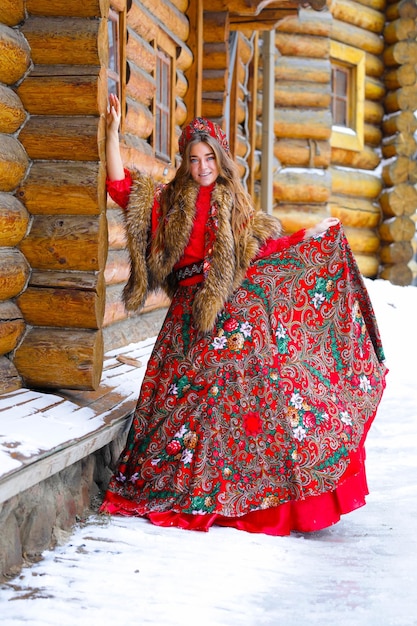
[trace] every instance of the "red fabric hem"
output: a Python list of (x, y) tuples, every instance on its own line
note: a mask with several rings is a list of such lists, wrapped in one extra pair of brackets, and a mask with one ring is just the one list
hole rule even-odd
[(304, 500), (284, 503), (276, 507), (249, 512), (241, 517), (228, 517), (214, 513), (204, 515), (200, 514), (196, 515), (173, 511), (142, 514), (138, 512), (136, 503), (111, 492), (107, 492), (105, 499), (100, 509), (101, 513), (115, 514), (127, 516), (136, 516), (148, 518), (152, 524), (164, 527), (177, 527), (188, 530), (208, 531), (212, 525), (226, 526), (252, 533), (261, 533), (274, 536), (288, 536), (292, 531), (305, 532), (314, 532), (333, 525), (339, 521), (341, 516), (365, 505), (365, 498), (368, 494), (368, 490), (364, 466), (361, 463), (356, 473), (350, 476), (333, 491), (309, 497)]

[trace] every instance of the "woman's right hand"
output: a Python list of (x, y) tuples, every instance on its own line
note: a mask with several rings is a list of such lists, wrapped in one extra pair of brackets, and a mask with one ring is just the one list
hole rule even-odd
[(118, 134), (120, 124), (121, 116), (121, 109), (120, 102), (118, 98), (115, 94), (111, 93), (109, 96), (109, 106), (107, 112), (107, 130), (109, 134)]

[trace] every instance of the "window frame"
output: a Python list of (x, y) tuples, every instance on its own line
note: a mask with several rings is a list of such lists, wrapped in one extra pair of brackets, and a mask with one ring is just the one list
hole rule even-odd
[[(110, 79), (116, 84), (117, 95), (119, 99), (121, 107), (121, 113), (120, 130), (122, 131), (124, 127), (126, 112), (126, 97), (125, 93), (126, 77), (126, 6), (124, 1), (113, 0), (110, 6), (108, 16), (108, 44), (109, 56), (107, 66), (107, 84), (108, 94), (110, 93), (109, 84)], [(111, 53), (109, 32), (110, 24), (113, 24), (113, 33), (115, 33), (115, 67), (110, 67), (111, 61)]]
[[(361, 151), (364, 146), (364, 112), (365, 90), (365, 52), (342, 43), (331, 40), (330, 58), (333, 72), (333, 68), (343, 68), (344, 71), (348, 70), (348, 75), (346, 99), (346, 106), (347, 120), (348, 124), (344, 126), (333, 124), (331, 138), (330, 142), (332, 147), (341, 148), (354, 151)], [(332, 91), (331, 98), (332, 113), (334, 104), (334, 95)]]
[[(160, 31), (152, 42), (155, 55), (155, 66), (154, 71), (155, 89), (155, 93), (152, 104), (152, 110), (154, 122), (154, 127), (152, 135), (152, 148), (157, 159), (164, 163), (171, 165), (175, 162), (175, 105), (176, 67), (177, 47), (174, 41), (167, 35)], [(157, 75), (158, 67), (158, 60), (164, 57), (169, 59), (169, 93), (166, 100), (158, 101), (158, 79)], [(168, 143), (168, 149), (167, 153), (158, 150), (157, 139), (157, 115), (158, 109), (166, 113), (169, 117), (167, 125), (169, 134)]]

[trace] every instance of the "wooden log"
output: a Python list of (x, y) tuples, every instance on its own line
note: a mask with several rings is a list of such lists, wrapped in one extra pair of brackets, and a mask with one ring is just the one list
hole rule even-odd
[(404, 111), (408, 110), (414, 112), (417, 108), (417, 85), (409, 85), (390, 92), (386, 95), (384, 103), (387, 113), (396, 112), (400, 110)]
[(126, 283), (129, 277), (130, 271), (130, 258), (127, 250), (110, 250), (108, 254), (107, 260), (104, 273), (106, 284), (109, 285), (120, 283)]
[(222, 93), (216, 93), (208, 93), (203, 95), (202, 110), (202, 116), (211, 119), (215, 119), (222, 118), (224, 114), (224, 109), (225, 105), (224, 96)]
[(274, 67), (275, 80), (278, 82), (283, 81), (308, 81), (310, 82), (328, 84), (330, 80), (331, 66), (329, 59), (317, 59), (309, 58), (277, 56)]
[(0, 356), (4, 355), (14, 350), (25, 329), (25, 324), (21, 313), (17, 306), (12, 302), (9, 301), (5, 302), (0, 302)]
[(107, 239), (106, 220), (104, 214), (97, 217), (91, 216), (35, 216), (28, 236), (20, 243), (20, 248), (28, 260), (32, 268), (47, 270), (61, 270), (96, 271), (103, 268), (107, 252)]
[(414, 185), (407, 183), (400, 183), (389, 189), (385, 189), (380, 196), (380, 202), (382, 210), (385, 216), (389, 217), (405, 215), (412, 216), (417, 210), (417, 190)]
[(334, 18), (339, 20), (359, 27), (374, 33), (382, 33), (385, 23), (385, 17), (383, 13), (370, 7), (362, 5), (359, 10), (358, 3), (353, 0), (333, 0), (331, 8), (331, 12)]
[(397, 89), (401, 87), (410, 86), (416, 83), (417, 79), (417, 72), (415, 64), (408, 63), (398, 67), (393, 68), (385, 74), (384, 79), (385, 84), (388, 90), (393, 90)]
[(11, 361), (7, 357), (3, 356), (4, 357), (0, 357), (0, 394), (4, 394), (13, 392), (22, 387), (22, 382), (20, 377), (15, 367)]
[(417, 151), (417, 143), (413, 136), (405, 133), (398, 133), (398, 134), (384, 139), (382, 145), (382, 153), (384, 158), (388, 159), (395, 156), (400, 156), (413, 157)]
[(128, 26), (128, 37), (126, 47), (126, 56), (129, 61), (133, 62), (136, 66), (141, 68), (145, 72), (151, 74), (155, 71), (156, 59), (156, 52), (154, 47), (149, 42), (149, 41), (141, 36)]
[(379, 164), (381, 160), (380, 156), (369, 146), (365, 145), (363, 149), (359, 151), (342, 149), (343, 148), (331, 147), (331, 161), (333, 165), (340, 165), (346, 167), (351, 167), (356, 169), (369, 170), (374, 170)]
[(6, 25), (11, 27), (16, 26), (24, 20), (25, 16), (25, 4), (26, 4), (24, 0), (2, 0), (1, 22)]
[(179, 98), (183, 99), (186, 95), (189, 87), (188, 82), (183, 72), (177, 69), (176, 76), (175, 91), (175, 95)]
[(300, 8), (297, 14), (287, 16), (280, 20), (276, 26), (276, 31), (290, 33), (298, 33), (321, 36), (325, 37), (330, 35), (332, 24), (331, 16), (328, 14), (319, 13), (306, 9)]
[[(99, 20), (70, 17), (29, 17), (20, 29), (30, 45), (32, 59), (35, 64), (56, 65), (87, 65), (100, 66), (101, 60), (106, 63), (109, 52), (103, 48), (108, 39), (103, 35), (107, 27), (106, 20)], [(102, 47), (99, 50), (99, 42)]]
[(147, 41), (151, 41), (156, 39), (158, 31), (158, 26), (157, 22), (149, 11), (140, 3), (136, 2), (132, 2), (129, 10), (127, 14), (127, 27)]
[(385, 66), (381, 57), (376, 55), (365, 52), (365, 71), (367, 76), (379, 77), (383, 75), (385, 71)]
[(285, 56), (292, 56), (310, 58), (328, 58), (330, 51), (330, 43), (328, 37), (320, 37), (301, 34), (276, 32), (275, 37), (275, 43), (279, 53)]
[(362, 254), (357, 251), (354, 255), (356, 261), (360, 272), (362, 276), (369, 278), (376, 278), (378, 273), (380, 263), (379, 262), (379, 256), (377, 253), (371, 254)]
[[(311, 140), (279, 139), (274, 142), (274, 154), (281, 164), (287, 166), (307, 166), (316, 168), (321, 167), (327, 168), (330, 164), (331, 151), (329, 142)], [(261, 135), (257, 141), (257, 147), (261, 149)]]
[(329, 201), (329, 208), (331, 216), (336, 217), (341, 220), (342, 224), (350, 227), (361, 228), (374, 228), (378, 226), (381, 220), (381, 208), (377, 203), (359, 198), (350, 198), (342, 195), (332, 194)]
[(63, 328), (97, 329), (101, 327), (104, 310), (104, 298), (99, 298), (95, 292), (72, 288), (39, 288), (30, 286), (17, 298), (17, 303), (21, 310), (27, 324), (41, 327), (45, 326)]
[(155, 79), (149, 74), (131, 62), (129, 62), (129, 68), (130, 68), (128, 81), (126, 87), (126, 95), (132, 99), (148, 107), (150, 106), (155, 95), (156, 91), (156, 86)]
[(229, 16), (229, 11), (205, 11), (203, 20), (204, 26), (204, 42), (211, 43), (225, 40), (228, 38), (230, 29)]
[(127, 98), (127, 114), (125, 119), (124, 132), (128, 134), (131, 134), (146, 140), (150, 137), (153, 131), (153, 126), (154, 124), (152, 111), (145, 105), (130, 98)]
[(19, 137), (28, 155), (31, 159), (86, 161), (95, 161), (99, 159), (98, 140), (99, 118), (86, 116), (68, 117), (36, 116), (30, 118), (20, 133)]
[(398, 264), (385, 266), (380, 273), (379, 277), (385, 280), (389, 281), (393, 284), (399, 286), (404, 286), (411, 285), (413, 280), (413, 275), (412, 271), (408, 265), (404, 263), (400, 263)]
[(124, 215), (120, 209), (118, 210), (107, 210), (108, 238), (109, 248), (115, 250), (124, 250), (127, 246), (127, 242)]
[(221, 69), (225, 70), (229, 64), (229, 52), (227, 44), (224, 42), (219, 42), (215, 43), (204, 43), (203, 49), (204, 63), (204, 69)]
[(385, 118), (382, 123), (382, 129), (386, 137), (398, 133), (412, 135), (417, 131), (417, 120), (413, 111), (407, 110), (409, 111), (400, 111), (386, 117)]
[(103, 343), (101, 331), (33, 328), (29, 331), (15, 353), (14, 363), (26, 386), (32, 387), (53, 388), (83, 389), (87, 390), (96, 389), (100, 382), (103, 360)]
[(392, 264), (407, 263), (413, 258), (414, 252), (413, 248), (410, 242), (406, 241), (400, 241), (381, 246), (380, 251), (380, 259), (383, 264)]
[(386, 7), (386, 0), (355, 0), (359, 3), (358, 4), (366, 6), (374, 9), (380, 11), (384, 12)]
[(187, 41), (189, 30), (189, 24), (186, 16), (175, 7), (170, 0), (160, 0), (156, 2), (153, 0), (141, 0), (143, 6), (147, 8), (150, 13), (155, 16), (160, 23), (165, 25), (174, 36), (183, 41)]
[[(104, 102), (99, 103), (98, 96), (99, 90), (97, 85), (106, 80), (106, 68), (89, 68), (89, 74), (83, 75), (75, 75), (74, 68), (70, 69), (74, 75), (69, 76), (52, 74), (57, 71), (56, 65), (47, 67), (51, 75), (47, 76), (44, 72), (40, 75), (31, 75), (26, 78), (17, 89), (17, 93), (27, 111), (33, 115), (67, 116), (82, 115), (98, 115), (105, 109)], [(87, 65), (82, 69), (88, 69)]]
[(411, 241), (415, 234), (415, 223), (410, 217), (403, 215), (390, 218), (381, 223), (379, 230), (380, 236), (383, 241), (388, 242)]
[(29, 284), (32, 287), (45, 288), (80, 289), (86, 291), (92, 291), (101, 298), (105, 296), (105, 286), (104, 275), (102, 271), (98, 272), (74, 271), (47, 271), (34, 269), (31, 274)]
[(330, 196), (331, 179), (328, 171), (317, 171), (313, 172), (307, 169), (303, 171), (295, 171), (288, 168), (280, 170), (273, 175), (273, 195), (276, 201), (288, 203), (322, 203), (327, 202)]
[(309, 107), (326, 108), (330, 106), (331, 98), (330, 85), (310, 82), (305, 81), (299, 82), (280, 81), (275, 83), (274, 96), (275, 105), (279, 107)]
[(381, 103), (375, 102), (369, 100), (365, 100), (364, 107), (364, 117), (365, 123), (371, 124), (378, 125), (380, 124), (384, 116), (384, 109)]
[(295, 204), (279, 202), (274, 206), (273, 215), (280, 220), (285, 234), (291, 234), (303, 228), (309, 228), (314, 226), (326, 217), (329, 217), (329, 211), (326, 203), (322, 204)]
[(0, 189), (7, 192), (15, 189), (24, 176), (28, 167), (29, 163), (26, 152), (19, 141), (15, 137), (7, 135), (1, 135), (0, 140)]
[(183, 126), (185, 124), (187, 117), (187, 110), (185, 105), (183, 101), (182, 100), (177, 98), (175, 104), (175, 112), (174, 117), (176, 125), (179, 127)]
[(22, 200), (32, 215), (58, 215), (62, 214), (77, 215), (98, 215), (105, 207), (106, 200), (105, 191), (105, 171), (104, 164), (99, 164), (95, 162), (47, 162), (35, 161), (32, 166), (27, 177), (17, 190), (17, 197)]
[(387, 23), (383, 31), (384, 39), (387, 44), (393, 44), (400, 41), (415, 39), (417, 34), (415, 19), (410, 17), (408, 18), (399, 18), (393, 21)]
[[(49, 0), (26, 0), (26, 7), (29, 14), (35, 16), (43, 16), (72, 17), (74, 16), (87, 18), (100, 17), (107, 17), (110, 3), (109, 0), (84, 0), (80, 3), (79, 0), (54, 0), (54, 3)], [(112, 5), (114, 5), (114, 0), (112, 0)]]
[(29, 222), (29, 215), (26, 209), (16, 197), (8, 193), (0, 192), (0, 247), (5, 246), (15, 246), (22, 240), (26, 233)]
[(227, 75), (224, 70), (220, 69), (204, 69), (203, 71), (202, 88), (203, 92), (214, 92), (221, 91), (226, 89), (226, 83)]
[(19, 31), (0, 23), (0, 82), (8, 85), (12, 85), (22, 78), (30, 66), (31, 56), (30, 49), (25, 39)]
[(30, 271), (29, 266), (23, 254), (15, 248), (6, 248), (0, 248), (0, 301), (7, 300), (16, 296), (24, 289), (28, 279)]
[(378, 252), (380, 245), (380, 240), (377, 232), (375, 229), (367, 228), (355, 228), (345, 225), (344, 230), (348, 241), (354, 254), (375, 254)]
[(122, 321), (128, 317), (128, 314), (124, 306), (123, 297), (123, 286), (118, 284), (109, 286), (106, 290), (106, 300), (104, 317), (103, 322), (103, 329), (117, 322)]
[(365, 98), (369, 100), (380, 101), (385, 94), (385, 85), (381, 80), (374, 77), (369, 77), (369, 76), (365, 78)]
[(383, 61), (388, 68), (396, 65), (402, 65), (410, 63), (415, 65), (417, 62), (417, 41), (401, 41), (385, 48), (383, 55)]
[(296, 139), (326, 140), (330, 139), (332, 128), (332, 116), (330, 110), (297, 109), (279, 108), (274, 111), (274, 132), (276, 137), (286, 137)]
[(372, 124), (364, 123), (364, 141), (368, 146), (377, 147), (379, 146), (382, 140), (382, 132), (380, 128)]
[(11, 134), (15, 133), (18, 130), (25, 120), (27, 115), (20, 99), (14, 91), (8, 87), (0, 85), (0, 133)]
[(394, 158), (383, 165), (382, 173), (382, 177), (386, 187), (391, 187), (403, 183), (410, 183), (415, 184), (417, 181), (417, 163), (404, 156), (399, 156), (398, 158)]
[(375, 55), (379, 55), (383, 52), (384, 46), (384, 40), (377, 34), (365, 29), (346, 22), (334, 19), (332, 23), (331, 34), (332, 39), (353, 47), (360, 49)]
[(417, 6), (414, 0), (402, 0), (399, 2), (391, 3), (386, 9), (386, 17), (387, 21), (393, 21), (399, 18), (417, 18)]
[(332, 181), (332, 193), (349, 196), (360, 197), (367, 199), (374, 199), (378, 197), (382, 188), (382, 183), (379, 177), (360, 171), (348, 171), (333, 167), (330, 170)]

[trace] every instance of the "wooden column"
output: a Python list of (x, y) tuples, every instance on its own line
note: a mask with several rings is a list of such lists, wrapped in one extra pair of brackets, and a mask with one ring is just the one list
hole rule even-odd
[(16, 195), (15, 190), (25, 177), (29, 164), (26, 152), (16, 135), (28, 116), (19, 97), (13, 89), (14, 84), (24, 76), (30, 66), (30, 51), (26, 41), (16, 27), (24, 16), (23, 2), (3, 2), (0, 18), (0, 87), (0, 394), (12, 391), (22, 386), (22, 380), (13, 362), (12, 354), (25, 332), (26, 326), (22, 313), (13, 300), (17, 296), (25, 289), (30, 273), (30, 267), (25, 257), (17, 248), (26, 234), (30, 217), (25, 207)]

